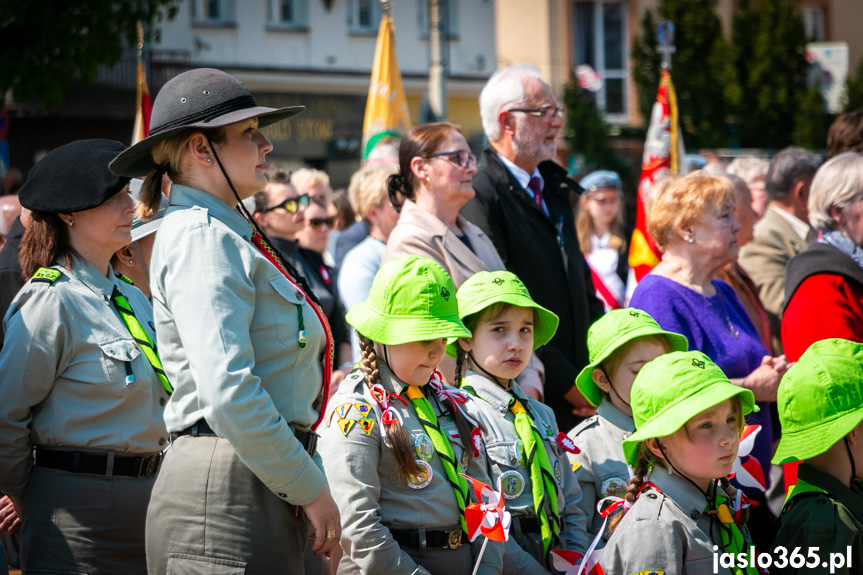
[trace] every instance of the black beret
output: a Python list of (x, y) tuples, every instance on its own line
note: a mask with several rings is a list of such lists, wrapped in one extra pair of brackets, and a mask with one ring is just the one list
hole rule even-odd
[(19, 200), (26, 209), (52, 213), (73, 213), (97, 207), (121, 191), (130, 181), (130, 177), (118, 176), (109, 170), (109, 163), (126, 148), (121, 142), (103, 139), (88, 139), (75, 141), (52, 150), (41, 159), (31, 170), (27, 180), (19, 192)]

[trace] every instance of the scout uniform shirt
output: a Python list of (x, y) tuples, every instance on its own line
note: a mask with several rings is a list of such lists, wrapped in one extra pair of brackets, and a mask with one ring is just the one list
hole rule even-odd
[[(632, 417), (626, 415), (610, 402), (607, 396), (603, 396), (595, 415), (576, 426), (568, 434), (580, 452), (576, 454), (568, 453), (569, 461), (582, 492), (582, 498), (579, 504), (586, 516), (588, 535), (592, 541), (596, 536), (604, 520), (595, 509), (598, 501), (609, 496), (624, 497), (630, 480), (630, 471), (625, 461), (622, 448), (622, 441), (634, 432), (635, 426)], [(606, 531), (596, 547), (602, 549), (609, 536), (607, 526)]]
[[(795, 547), (800, 547), (805, 555), (808, 548), (818, 548), (819, 563), (813, 568), (803, 567), (796, 569), (789, 565), (782, 569), (771, 567), (771, 573), (786, 574), (808, 573), (817, 574), (835, 573), (844, 574), (859, 573), (863, 564), (863, 494), (860, 483), (856, 482), (849, 488), (833, 476), (808, 465), (804, 462), (798, 468), (798, 481), (786, 502), (787, 509), (782, 516), (779, 531), (774, 542), (772, 556), (775, 562), (779, 555), (774, 549), (778, 546), (784, 546), (788, 557)], [(846, 561), (843, 569), (830, 569), (829, 564), (830, 553), (839, 553)], [(808, 490), (811, 495), (794, 495)], [(847, 564), (849, 546), (851, 565)], [(829, 562), (827, 568), (823, 564), (824, 560)], [(811, 561), (807, 554), (807, 564)]]
[[(625, 575), (655, 573), (659, 575), (712, 575), (716, 573), (727, 575), (731, 573), (730, 569), (719, 566), (714, 572), (714, 553), (713, 546), (721, 544), (723, 535), (718, 526), (719, 519), (713, 518), (713, 539), (707, 534), (712, 521), (707, 513), (707, 499), (697, 488), (677, 474), (669, 475), (663, 467), (655, 466), (648, 479), (659, 488), (661, 494), (649, 488), (643, 492), (620, 522), (601, 553), (600, 566), (606, 574)], [(721, 487), (717, 487), (718, 495), (726, 496)]]
[[(115, 276), (109, 265), (107, 277), (81, 258), (73, 257), (73, 267), (52, 266), (63, 275), (52, 282), (30, 280), (17, 295), (5, 317), (6, 338), (0, 357), (0, 490), (19, 503), (33, 465), (33, 445), (57, 449), (114, 450), (121, 456), (148, 456), (159, 453), (166, 445), (168, 436), (163, 419), (163, 410), (168, 396), (151, 365), (133, 338), (111, 301), (113, 290), (118, 288), (128, 301), (144, 330), (155, 340), (150, 303), (140, 291)], [(127, 379), (129, 368), (133, 379)]]
[[(515, 428), (514, 415), (510, 410), (510, 400), (515, 396), (532, 416), (549, 458), (557, 488), (558, 514), (561, 519), (560, 539), (562, 547), (584, 553), (590, 543), (586, 533), (584, 512), (578, 507), (583, 496), (565, 456), (566, 452), (558, 444), (558, 430), (553, 410), (542, 403), (525, 396), (517, 382), (512, 382), (511, 392), (484, 376), (468, 370), (462, 384), (462, 388), (471, 389), (490, 406), (493, 416), (490, 427), (485, 430), (484, 438), (494, 481), (501, 477), (507, 508), (514, 518), (519, 516), (537, 518), (533, 498), (530, 468), (527, 464), (524, 447)], [(507, 543), (506, 566), (509, 571), (513, 566), (513, 561), (529, 561), (529, 565), (536, 564), (536, 560), (526, 554), (512, 538)]]
[[(347, 573), (428, 574), (391, 536), (389, 529), (413, 529), (423, 527), (428, 531), (449, 530), (460, 526), (462, 517), (452, 486), (448, 480), (443, 466), (406, 392), (407, 388), (382, 361), (378, 360), (381, 384), (387, 394), (396, 394), (408, 403), (391, 396), (389, 403), (398, 413), (412, 446), (416, 447), (417, 459), (425, 462), (431, 472), (408, 485), (399, 478), (392, 450), (383, 442), (379, 419), (363, 372), (355, 371), (340, 384), (338, 393), (331, 398), (323, 424), (317, 429), (321, 436), (319, 446), (332, 495), (340, 510), (343, 531), (341, 542), (344, 552), (338, 571), (341, 575)], [(437, 401), (429, 399), (442, 431), (446, 433), (458, 464), (457, 470), (491, 486), (487, 473), (484, 450), (465, 467), (466, 457), (463, 439), (453, 437), (458, 432), (454, 422), (441, 414)], [(499, 573), (502, 566), (502, 544), (490, 541), (484, 553), (479, 573)], [(468, 397), (465, 406), (472, 418), (487, 426), (477, 408), (478, 399)], [(472, 544), (477, 552), (483, 541), (481, 536)], [(445, 554), (456, 551), (441, 549), (433, 551)]]

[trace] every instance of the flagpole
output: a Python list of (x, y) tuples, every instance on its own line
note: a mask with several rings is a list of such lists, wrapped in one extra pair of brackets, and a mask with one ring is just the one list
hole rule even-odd
[(429, 34), (431, 62), (429, 74), (429, 104), (435, 121), (445, 121), (448, 115), (447, 96), (447, 59), (444, 44), (447, 40), (448, 32), (448, 17), (447, 0), (428, 0), (429, 23), (430, 27)]

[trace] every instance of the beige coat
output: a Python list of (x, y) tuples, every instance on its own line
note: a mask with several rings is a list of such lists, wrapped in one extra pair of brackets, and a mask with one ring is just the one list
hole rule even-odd
[(408, 200), (402, 208), (398, 224), (393, 230), (388, 240), (383, 262), (405, 255), (413, 255), (430, 258), (439, 263), (451, 276), (456, 288), (478, 271), (496, 271), (506, 269), (492, 242), (483, 231), (460, 216), (457, 217), (457, 224), (465, 233), (470, 243), (471, 249), (453, 233), (440, 219)]

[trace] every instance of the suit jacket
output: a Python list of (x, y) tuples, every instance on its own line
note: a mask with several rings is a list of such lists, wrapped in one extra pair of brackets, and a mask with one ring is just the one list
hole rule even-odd
[(490, 239), (483, 231), (460, 216), (456, 220), (471, 244), (470, 248), (443, 223), (440, 219), (408, 200), (403, 204), (399, 221), (388, 239), (383, 263), (400, 256), (415, 255), (429, 258), (439, 263), (451, 276), (456, 288), (478, 271), (495, 271), (505, 269), (503, 262)]
[(773, 336), (773, 348), (775, 353), (782, 353), (781, 330), (782, 309), (785, 298), (785, 275), (787, 266), (791, 258), (807, 249), (809, 242), (801, 237), (786, 220), (771, 207), (767, 211), (764, 216), (755, 226), (753, 240), (741, 249), (739, 261), (741, 266), (749, 275), (757, 287), (760, 299), (770, 321), (770, 325)]
[(587, 333), (589, 326), (604, 313), (603, 306), (596, 297), (590, 271), (579, 247), (570, 200), (571, 191), (580, 192), (581, 188), (568, 177), (565, 170), (551, 161), (540, 163), (539, 169), (544, 181), (543, 197), (550, 214), (546, 216), (503, 164), (492, 147), (487, 147), (483, 154), (479, 169), (473, 180), (476, 196), (462, 209), (461, 214), (488, 234), (507, 268), (520, 278), (536, 302), (557, 314), (561, 321), (552, 342), (537, 352), (546, 369), (545, 402), (554, 409), (560, 429), (569, 430), (579, 421), (572, 413), (572, 406), (563, 396), (573, 388), (576, 376), (588, 362)]

